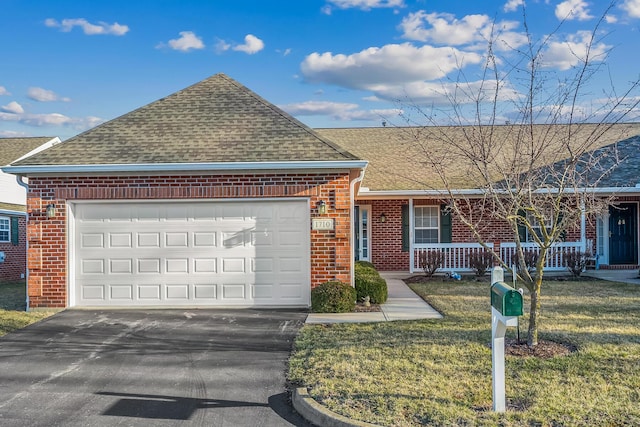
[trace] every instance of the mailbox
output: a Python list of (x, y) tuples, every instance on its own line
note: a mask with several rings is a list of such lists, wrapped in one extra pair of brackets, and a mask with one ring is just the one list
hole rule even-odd
[(492, 307), (496, 309), (501, 314), (504, 316), (519, 316), (523, 315), (523, 299), (521, 293), (503, 282), (496, 282), (491, 285), (491, 301)]

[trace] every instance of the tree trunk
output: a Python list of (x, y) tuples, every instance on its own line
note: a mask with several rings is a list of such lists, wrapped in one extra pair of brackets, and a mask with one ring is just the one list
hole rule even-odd
[(529, 317), (528, 338), (527, 343), (529, 347), (535, 347), (538, 343), (538, 334), (541, 303), (540, 299), (544, 268), (546, 257), (546, 249), (541, 248), (536, 265), (536, 276), (531, 288), (531, 304)]

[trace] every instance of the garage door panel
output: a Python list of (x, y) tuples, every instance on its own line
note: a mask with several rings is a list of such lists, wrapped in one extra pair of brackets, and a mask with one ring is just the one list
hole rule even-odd
[(310, 298), (309, 225), (307, 200), (236, 202), (119, 203), (106, 206), (98, 204), (79, 204), (75, 206), (75, 304), (89, 306), (204, 306), (227, 305), (250, 306), (289, 305), (308, 306)]

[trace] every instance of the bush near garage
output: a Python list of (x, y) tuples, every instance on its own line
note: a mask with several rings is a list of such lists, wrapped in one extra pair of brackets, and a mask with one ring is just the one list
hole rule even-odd
[(311, 299), (312, 311), (318, 313), (340, 313), (353, 312), (356, 304), (356, 290), (349, 285), (338, 281), (331, 281), (323, 283), (311, 290)]
[(369, 296), (371, 304), (381, 304), (387, 301), (388, 295), (388, 290), (386, 281), (381, 277), (371, 263), (363, 261), (357, 261), (355, 267), (355, 287), (358, 301), (364, 300), (364, 297)]

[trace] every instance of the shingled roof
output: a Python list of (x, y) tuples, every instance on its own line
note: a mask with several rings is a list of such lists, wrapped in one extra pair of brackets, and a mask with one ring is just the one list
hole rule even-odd
[(358, 160), (355, 156), (325, 138), (234, 80), (223, 74), (217, 74), (198, 83), (89, 130), (49, 149), (14, 164), (14, 166), (113, 165), (248, 162), (321, 162)]
[(55, 138), (52, 137), (22, 137), (18, 138), (0, 138), (0, 165), (7, 165), (13, 162), (44, 144)]
[[(445, 188), (431, 164), (432, 159), (446, 159), (441, 166), (446, 172), (452, 188), (461, 190), (478, 188), (474, 168), (469, 165), (468, 158), (458, 153), (451, 142), (479, 132), (481, 128), (472, 126), (428, 126), (421, 127), (344, 128), (316, 129), (319, 134), (333, 141), (361, 158), (367, 159), (369, 163), (362, 185), (372, 191), (386, 191), (397, 192), (408, 191), (441, 190)], [(572, 125), (571, 144), (578, 144), (591, 140), (591, 149), (606, 149), (615, 145), (623, 161), (601, 185), (633, 186), (640, 181), (640, 174), (636, 166), (640, 163), (639, 141), (632, 136), (640, 135), (640, 123), (605, 125), (592, 124)], [(538, 166), (550, 165), (566, 158), (569, 154), (563, 150), (563, 139), (568, 138), (567, 125), (536, 125), (531, 128), (514, 125), (483, 127), (482, 131), (490, 135), (492, 143), (501, 146), (494, 161), (496, 168), (518, 161), (518, 156), (513, 150), (516, 140), (522, 137), (522, 131), (533, 133), (532, 139), (545, 146), (545, 153), (551, 156), (539, 159)], [(547, 146), (554, 144), (561, 148), (555, 150)], [(497, 174), (495, 179), (501, 179), (501, 175)], [(470, 137), (477, 138), (477, 134)]]

